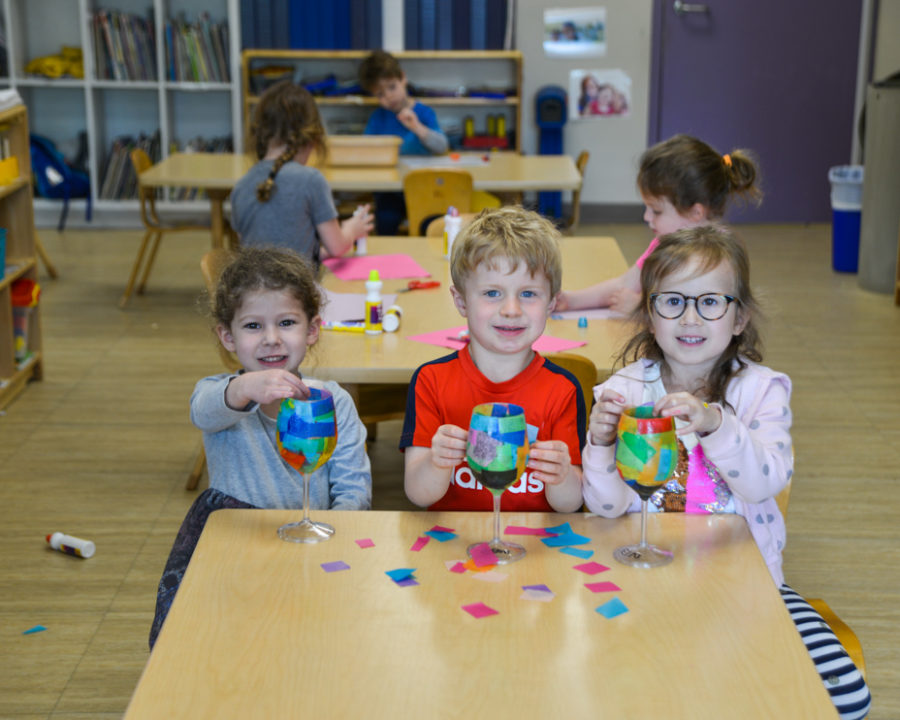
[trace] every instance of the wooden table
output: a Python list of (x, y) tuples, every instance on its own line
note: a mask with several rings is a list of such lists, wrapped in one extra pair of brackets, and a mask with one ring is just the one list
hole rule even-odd
[[(656, 515), (649, 518), (648, 537), (675, 553), (672, 565), (650, 570), (629, 568), (612, 561), (612, 549), (639, 537), (639, 515), (610, 520), (579, 515), (503, 514), (503, 525), (551, 526), (568, 520), (575, 531), (591, 538), (592, 559), (611, 569), (592, 577), (572, 568), (584, 561), (546, 547), (535, 537), (520, 538), (529, 552), (522, 561), (499, 569), (506, 579), (493, 583), (449, 572), (444, 562), (464, 559), (468, 543), (488, 539), (489, 513), (367, 512), (316, 512), (312, 515), (335, 525), (336, 536), (324, 544), (306, 546), (283, 542), (275, 535), (278, 525), (299, 518), (299, 511), (225, 510), (212, 514), (125, 715), (128, 720), (151, 718), (488, 718), (816, 718), (836, 717), (836, 713), (741, 516)], [(436, 524), (456, 529), (458, 537), (442, 544), (433, 539), (418, 553), (409, 549), (418, 536)], [(521, 599), (522, 585), (545, 584), (556, 594), (550, 602)], [(384, 572), (413, 567), (419, 586), (397, 587)], [(607, 620), (594, 609), (617, 596), (629, 612)], [(500, 612), (477, 620), (460, 608), (480, 601)], [(584, 583), (614, 581), (622, 591), (593, 594)], [(351, 569), (327, 574), (320, 564), (342, 559)], [(370, 537), (376, 546), (361, 550), (353, 541)]]
[[(146, 187), (195, 187), (205, 189), (210, 199), (213, 247), (222, 247), (224, 230), (223, 204), (234, 185), (256, 161), (253, 155), (230, 153), (174, 153), (140, 175), (139, 182)], [(489, 163), (461, 166), (472, 174), (475, 189), (488, 191), (517, 193), (534, 190), (574, 190), (580, 187), (581, 179), (571, 157), (566, 155), (548, 156), (524, 156), (513, 153), (491, 153)], [(401, 191), (406, 167), (402, 163), (396, 166), (380, 167), (327, 166), (321, 169), (332, 191), (368, 192), (373, 191)]]
[[(346, 383), (408, 383), (414, 371), (423, 363), (450, 353), (450, 349), (411, 340), (407, 336), (466, 324), (451, 301), (450, 290), (449, 261), (442, 256), (442, 239), (414, 237), (369, 237), (368, 254), (406, 253), (412, 256), (442, 284), (439, 288), (399, 294), (397, 300), (403, 311), (400, 328), (397, 332), (374, 336), (326, 331), (323, 342), (313, 348), (303, 369), (320, 378)], [(614, 239), (609, 237), (563, 237), (562, 242), (564, 287), (578, 288), (624, 272), (628, 266)], [(590, 319), (586, 328), (577, 328), (577, 320), (556, 320), (550, 319), (545, 334), (568, 339), (585, 341), (587, 345), (571, 351), (590, 357), (601, 373), (607, 372), (627, 333), (627, 325), (619, 320)], [(341, 281), (329, 272), (325, 272), (322, 285), (335, 292), (365, 293), (364, 281)], [(383, 294), (393, 293), (407, 285), (408, 280), (383, 280)], [(360, 304), (360, 318), (364, 308)]]

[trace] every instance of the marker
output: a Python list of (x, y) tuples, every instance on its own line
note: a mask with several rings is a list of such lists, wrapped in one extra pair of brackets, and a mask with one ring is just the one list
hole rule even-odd
[(365, 332), (365, 328), (364, 323), (346, 322), (326, 322), (322, 324), (322, 329), (325, 330), (339, 332), (359, 333), (361, 334)]

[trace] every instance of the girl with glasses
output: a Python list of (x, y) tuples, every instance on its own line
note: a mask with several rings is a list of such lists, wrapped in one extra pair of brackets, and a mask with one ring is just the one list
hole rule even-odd
[(555, 311), (587, 309), (607, 307), (625, 314), (632, 312), (640, 301), (641, 268), (646, 258), (659, 245), (659, 238), (668, 233), (720, 220), (724, 215), (727, 202), (733, 195), (758, 203), (761, 198), (756, 164), (746, 150), (736, 150), (722, 156), (706, 143), (696, 138), (681, 134), (650, 147), (641, 156), (637, 183), (645, 208), (643, 219), (654, 233), (654, 238), (636, 263), (623, 274), (584, 289), (560, 293)]
[(730, 513), (743, 515), (792, 617), (842, 718), (863, 718), (872, 702), (865, 681), (821, 616), (783, 581), (782, 552), (786, 539), (785, 524), (774, 497), (790, 482), (793, 471), (789, 377), (763, 366), (758, 324), (760, 312), (749, 284), (749, 261), (743, 243), (724, 227), (707, 225), (678, 231), (664, 236), (641, 268), (642, 301), (634, 314), (639, 329), (617, 359), (624, 367), (594, 390), (595, 401), (583, 456), (584, 499), (591, 512), (611, 518), (640, 510), (640, 497), (620, 479), (615, 462), (617, 424), (626, 406), (652, 404), (655, 415), (675, 417), (680, 456), (674, 476), (649, 499), (651, 512)]

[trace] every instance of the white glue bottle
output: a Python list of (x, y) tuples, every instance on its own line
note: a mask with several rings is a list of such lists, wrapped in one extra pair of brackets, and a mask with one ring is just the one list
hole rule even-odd
[(365, 334), (381, 334), (383, 331), (383, 311), (381, 291), (382, 287), (382, 282), (376, 269), (372, 269), (368, 279), (365, 284), (367, 292), (365, 306)]
[[(367, 235), (364, 234), (355, 240), (354, 244), (355, 248), (355, 254), (358, 256), (367, 255)], [(359, 217), (365, 213), (363, 206), (358, 206), (354, 212), (354, 217)]]
[(47, 541), (53, 549), (72, 555), (86, 559), (92, 557), (95, 552), (95, 546), (93, 542), (75, 537), (66, 535), (60, 532), (56, 532), (46, 536)]
[(458, 211), (455, 207), (450, 206), (444, 218), (443, 248), (445, 257), (449, 258), (452, 250), (452, 246), (461, 226), (461, 218)]

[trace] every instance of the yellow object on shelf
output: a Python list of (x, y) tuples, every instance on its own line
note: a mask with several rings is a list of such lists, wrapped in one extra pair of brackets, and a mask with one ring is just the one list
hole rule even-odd
[(19, 169), (18, 158), (15, 156), (11, 156), (0, 161), (0, 184), (5, 185), (14, 182), (19, 176)]
[(66, 75), (78, 79), (84, 78), (83, 56), (81, 48), (75, 47), (63, 46), (58, 54), (34, 58), (25, 65), (25, 72), (29, 74), (41, 75), (53, 79)]

